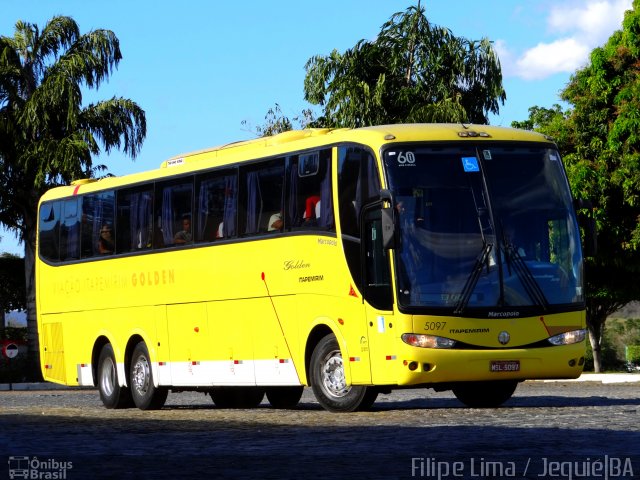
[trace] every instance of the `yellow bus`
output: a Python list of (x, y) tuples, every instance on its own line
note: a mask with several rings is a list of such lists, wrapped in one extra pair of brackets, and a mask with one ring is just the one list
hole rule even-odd
[(498, 127), (435, 124), (379, 126), (355, 129), (306, 129), (199, 151), (166, 160), (157, 170), (120, 177), (80, 181), (48, 191), (39, 203), (37, 302), (42, 371), (46, 380), (69, 385), (96, 386), (106, 408), (162, 408), (169, 391), (199, 390), (210, 394), (217, 407), (255, 408), (266, 397), (274, 408), (292, 408), (299, 402), (305, 385), (311, 387), (320, 405), (331, 412), (370, 408), (378, 395), (398, 388), (421, 387), (452, 391), (464, 404), (474, 407), (497, 407), (510, 398), (518, 383), (526, 379), (575, 378), (582, 374), (585, 346), (585, 310), (579, 226), (561, 159), (553, 142), (536, 133)]

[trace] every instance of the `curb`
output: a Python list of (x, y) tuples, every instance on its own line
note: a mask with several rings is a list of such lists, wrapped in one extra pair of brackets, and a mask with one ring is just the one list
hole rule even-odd
[(618, 373), (606, 374), (586, 373), (575, 379), (555, 379), (539, 380), (545, 382), (599, 382), (603, 384), (635, 383), (640, 382), (640, 374), (632, 373)]

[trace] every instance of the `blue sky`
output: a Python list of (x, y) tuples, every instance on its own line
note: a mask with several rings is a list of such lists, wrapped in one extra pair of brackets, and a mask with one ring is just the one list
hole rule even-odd
[[(80, 0), (0, 0), (0, 35), (13, 36), (16, 20), (22, 20), (42, 26), (54, 15), (72, 15), (83, 33), (100, 28), (113, 30), (120, 40), (123, 58), (110, 80), (97, 91), (84, 94), (85, 104), (119, 95), (132, 99), (146, 111), (147, 138), (135, 163), (118, 152), (101, 156), (96, 162), (106, 164), (112, 174), (120, 175), (155, 168), (164, 160), (180, 153), (254, 137), (247, 125), (261, 125), (268, 109), (278, 103), (286, 115), (293, 117), (309, 106), (303, 99), (304, 65), (310, 57), (348, 49), (361, 39), (374, 39), (383, 23), (394, 13), (416, 4), (417, 0), (325, 0), (321, 2), (302, 2), (298, 0), (246, 0), (242, 2), (207, 0), (111, 0), (107, 2)], [(559, 102), (558, 96), (575, 70), (586, 63), (590, 50), (604, 43), (621, 24), (623, 12), (631, 6), (632, 0), (455, 0), (421, 0), (432, 23), (449, 28), (455, 35), (473, 39), (488, 38), (494, 42), (501, 60), (507, 101), (490, 123), (505, 126), (528, 117), (528, 108), (534, 105), (548, 107)], [(0, 251), (22, 254), (22, 249), (11, 232), (0, 231)]]

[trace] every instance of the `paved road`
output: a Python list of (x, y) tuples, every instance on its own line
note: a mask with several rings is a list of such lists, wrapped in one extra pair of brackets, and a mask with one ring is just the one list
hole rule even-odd
[(349, 414), (332, 414), (321, 409), (307, 390), (297, 410), (274, 410), (265, 403), (254, 410), (224, 410), (215, 408), (210, 399), (201, 393), (170, 394), (164, 410), (146, 413), (135, 409), (113, 411), (102, 408), (96, 391), (80, 390), (0, 392), (0, 479), (21, 473), (33, 478), (93, 479), (102, 478), (242, 478), (334, 479), (405, 478), (455, 479), (460, 478), (640, 478), (640, 384), (528, 382), (520, 385), (513, 398), (501, 408), (476, 410), (463, 407), (451, 394), (422, 390), (399, 391), (380, 396), (372, 411)]

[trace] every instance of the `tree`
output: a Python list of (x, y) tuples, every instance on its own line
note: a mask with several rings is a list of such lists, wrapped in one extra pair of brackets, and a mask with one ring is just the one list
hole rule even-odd
[(283, 113), (280, 106), (277, 102), (274, 107), (269, 109), (264, 118), (266, 122), (262, 125), (257, 125), (254, 131), (247, 120), (242, 120), (241, 124), (258, 137), (264, 137), (276, 135), (280, 133), (292, 130), (296, 126), (301, 129), (309, 127), (314, 127), (316, 122), (312, 110), (308, 109), (304, 109), (301, 114), (296, 116), (291, 119)]
[(431, 24), (424, 15), (425, 10), (419, 4), (397, 13), (383, 26), (375, 41), (362, 40), (342, 54), (335, 50), (328, 56), (314, 56), (307, 62), (304, 85), (305, 99), (313, 104), (324, 106), (323, 116), (318, 121), (328, 127), (358, 127), (377, 124), (416, 122), (459, 122), (488, 123), (488, 114), (499, 112), (499, 103), (506, 99), (499, 60), (488, 39), (476, 41), (454, 36), (450, 30)]
[(99, 88), (117, 66), (122, 57), (117, 36), (109, 30), (94, 30), (82, 35), (72, 17), (55, 16), (40, 30), (38, 26), (22, 21), (16, 22), (14, 37), (0, 36), (0, 223), (18, 234), (25, 246), (25, 267), (30, 355), (35, 361), (38, 351), (34, 273), (35, 243), (38, 198), (49, 188), (83, 177), (90, 177), (107, 167), (92, 164), (92, 156), (115, 149), (121, 149), (133, 159), (139, 151), (146, 134), (145, 112), (132, 100), (116, 97), (85, 106), (82, 105), (82, 89)]
[(24, 259), (18, 257), (7, 253), (2, 253), (0, 256), (0, 339), (4, 338), (5, 318), (5, 313), (12, 310), (24, 310), (26, 306), (25, 281), (23, 273), (24, 271)]
[(594, 257), (586, 258), (585, 267), (587, 308), (587, 322), (596, 372), (601, 370), (601, 343), (607, 317), (631, 301), (640, 299), (640, 283), (637, 279), (640, 272), (640, 0), (634, 0), (633, 9), (626, 12), (622, 30), (615, 32), (604, 46), (592, 50), (589, 64), (575, 73), (560, 97), (572, 106), (563, 113), (558, 105), (551, 109), (531, 107), (529, 121), (517, 122), (513, 126), (531, 127), (557, 138), (566, 165), (574, 196), (590, 200), (597, 225), (598, 252)]

